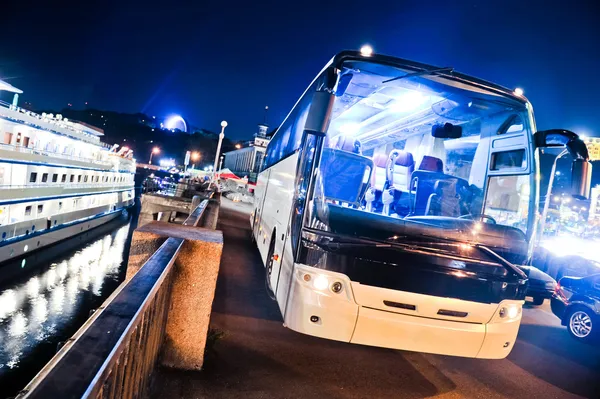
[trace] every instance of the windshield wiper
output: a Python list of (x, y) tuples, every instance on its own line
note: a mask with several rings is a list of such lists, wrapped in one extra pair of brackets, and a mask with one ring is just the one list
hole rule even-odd
[(505, 259), (494, 251), (487, 247), (480, 244), (474, 244), (473, 246), (478, 249), (493, 257), (500, 263), (507, 267), (522, 278), (527, 278), (527, 276), (522, 270)]
[(381, 83), (387, 83), (393, 81), (402, 79), (407, 78), (421, 76), (431, 75), (443, 72), (450, 72), (450, 73), (454, 71), (454, 67), (444, 67), (442, 68), (438, 68), (426, 70), (410, 73), (393, 78), (386, 80), (385, 80)]

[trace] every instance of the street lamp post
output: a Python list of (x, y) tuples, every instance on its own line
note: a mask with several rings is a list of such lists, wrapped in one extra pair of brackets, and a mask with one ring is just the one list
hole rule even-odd
[(553, 163), (549, 180), (546, 197), (544, 204), (544, 207), (542, 215), (542, 219), (540, 225), (540, 233), (538, 237), (538, 246), (541, 241), (544, 232), (546, 221), (553, 184), (554, 178), (556, 171), (557, 163), (559, 159), (568, 153), (568, 149), (564, 149), (559, 155), (557, 155)]
[(218, 143), (214, 162), (213, 173), (213, 183), (217, 182), (216, 181), (216, 175), (219, 158), (222, 141), (224, 137), (224, 131), (226, 126), (228, 125), (226, 121), (222, 121), (221, 124), (222, 129), (220, 134), (219, 135), (219, 139)]
[(224, 157), (222, 154), (220, 157), (220, 161), (218, 173), (218, 177), (220, 178), (220, 175), (222, 168)]
[(151, 152), (149, 160), (149, 164), (151, 165), (152, 164), (152, 160), (153, 154), (157, 154), (161, 151), (160, 150), (158, 147), (154, 147)]
[(198, 152), (192, 152), (191, 156), (192, 164), (192, 169), (195, 169), (195, 162), (197, 162), (200, 158), (200, 153)]

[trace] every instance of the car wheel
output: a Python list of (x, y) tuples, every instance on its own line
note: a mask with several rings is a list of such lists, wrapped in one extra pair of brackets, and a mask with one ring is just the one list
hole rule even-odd
[(577, 306), (568, 312), (566, 322), (567, 328), (571, 336), (580, 341), (587, 343), (591, 342), (595, 338), (600, 327), (593, 311), (583, 306)]
[(542, 297), (533, 297), (533, 305), (539, 306), (543, 304), (544, 302), (544, 298)]

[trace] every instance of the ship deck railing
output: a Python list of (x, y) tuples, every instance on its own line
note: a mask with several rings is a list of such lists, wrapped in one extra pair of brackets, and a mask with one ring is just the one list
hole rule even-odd
[[(34, 154), (39, 155), (58, 158), (78, 161), (83, 162), (91, 163), (111, 168), (115, 165), (113, 162), (94, 159), (90, 157), (81, 157), (73, 155), (63, 153), (55, 152), (48, 150), (42, 150), (25, 146), (0, 143), (0, 149), (6, 149), (17, 152)], [(120, 160), (125, 160), (133, 162), (133, 160), (126, 158), (120, 157)]]
[(135, 188), (132, 182), (128, 181), (129, 182), (102, 182), (92, 183), (58, 182), (33, 183), (25, 184), (0, 184), (0, 189), (20, 189), (35, 188), (58, 187), (58, 186), (66, 188), (92, 188), (101, 186), (104, 187), (113, 187), (118, 188), (130, 186), (131, 189)]

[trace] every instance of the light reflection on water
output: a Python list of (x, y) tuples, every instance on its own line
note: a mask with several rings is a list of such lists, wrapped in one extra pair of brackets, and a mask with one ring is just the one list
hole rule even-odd
[(24, 359), (34, 351), (36, 347), (56, 335), (56, 333), (78, 316), (86, 295), (103, 296), (103, 287), (109, 280), (118, 281), (130, 224), (121, 227), (113, 234), (109, 234), (84, 246), (69, 258), (53, 264), (48, 269), (33, 276), (29, 280), (0, 291), (0, 376), (6, 371), (17, 368)]

